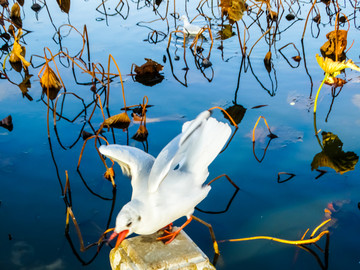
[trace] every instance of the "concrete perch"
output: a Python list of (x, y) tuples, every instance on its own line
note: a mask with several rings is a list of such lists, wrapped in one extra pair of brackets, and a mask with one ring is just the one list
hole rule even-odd
[(215, 268), (210, 262), (208, 258), (194, 242), (190, 238), (184, 231), (181, 231), (171, 244), (166, 245), (156, 239), (162, 233), (155, 233), (151, 235), (142, 235), (124, 240), (119, 247), (120, 248), (110, 250), (110, 261), (112, 270), (152, 270), (158, 269), (165, 270), (186, 269), (209, 270), (215, 270)]

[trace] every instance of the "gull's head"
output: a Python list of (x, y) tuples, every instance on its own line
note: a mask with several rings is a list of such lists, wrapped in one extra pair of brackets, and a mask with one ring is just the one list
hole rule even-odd
[(136, 230), (139, 225), (141, 221), (141, 216), (137, 210), (135, 208), (128, 204), (126, 204), (121, 210), (118, 215), (117, 215), (115, 228), (113, 234), (110, 236), (109, 241), (110, 241), (116, 237), (118, 237), (115, 247), (116, 249), (126, 237), (127, 236), (131, 234)]

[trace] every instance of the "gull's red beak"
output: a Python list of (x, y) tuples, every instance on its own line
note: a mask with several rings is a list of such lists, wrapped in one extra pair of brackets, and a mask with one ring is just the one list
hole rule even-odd
[(129, 232), (129, 230), (125, 230), (118, 233), (114, 232), (111, 236), (110, 235), (109, 242), (113, 240), (117, 235), (118, 237), (117, 241), (115, 247), (116, 250), (121, 243), (126, 237)]

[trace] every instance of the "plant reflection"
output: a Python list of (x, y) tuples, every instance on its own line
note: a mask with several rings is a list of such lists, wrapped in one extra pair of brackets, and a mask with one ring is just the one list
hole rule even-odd
[(334, 169), (338, 173), (342, 174), (346, 172), (354, 170), (354, 168), (360, 158), (353, 152), (349, 151), (350, 152), (345, 152), (342, 150), (343, 144), (336, 134), (329, 132), (322, 132), (322, 151), (314, 156), (314, 158), (311, 164), (311, 170), (317, 169), (320, 167), (328, 167)]

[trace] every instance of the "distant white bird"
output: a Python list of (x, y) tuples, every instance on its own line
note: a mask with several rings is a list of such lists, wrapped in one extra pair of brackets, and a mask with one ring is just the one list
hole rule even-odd
[(124, 238), (132, 233), (143, 235), (152, 234), (181, 217), (186, 216), (188, 221), (177, 231), (163, 238), (169, 239), (167, 243), (171, 242), (184, 226), (191, 221), (195, 206), (206, 197), (211, 187), (203, 184), (209, 175), (208, 167), (219, 153), (227, 141), (231, 133), (231, 129), (228, 124), (220, 122), (210, 116), (210, 111), (203, 111), (195, 120), (183, 123), (182, 132), (171, 141), (160, 153), (156, 159), (152, 156), (137, 148), (120, 145), (101, 146), (99, 149), (102, 154), (119, 163), (124, 174), (130, 177), (133, 191), (131, 199), (121, 210), (116, 219), (116, 225), (110, 240), (118, 236), (116, 247), (118, 247)]
[(197, 35), (202, 29), (201, 27), (190, 23), (187, 18), (186, 15), (182, 15), (180, 18), (180, 21), (181, 19), (184, 23), (182, 32), (183, 31), (186, 34), (193, 35)]

